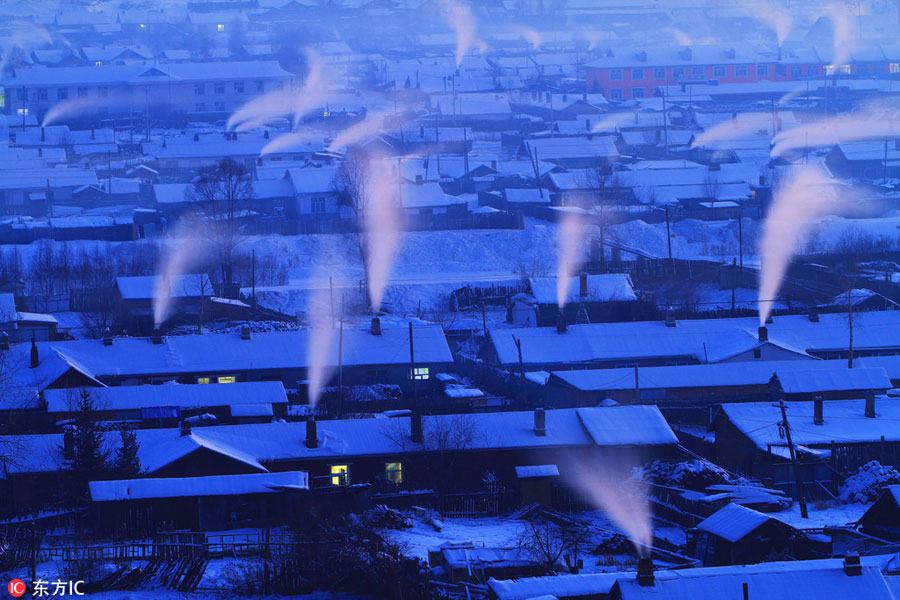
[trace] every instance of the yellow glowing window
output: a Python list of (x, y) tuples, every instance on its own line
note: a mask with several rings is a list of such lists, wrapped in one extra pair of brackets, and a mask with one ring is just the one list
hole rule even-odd
[(209, 384), (211, 380), (210, 377), (198, 377), (197, 379), (197, 383), (200, 384)]
[(217, 378), (218, 383), (235, 383), (236, 381), (236, 376), (221, 376)]
[(27, 108), (18, 108), (17, 111), (18, 116), (27, 116), (29, 113), (29, 109)]
[(889, 72), (893, 74), (895, 74), (900, 73), (900, 63), (889, 63)]
[(225, 28), (224, 24), (219, 24), (217, 25), (217, 29), (219, 32), (223, 32), (225, 29)]
[(96, 61), (95, 64), (95, 66), (102, 66), (103, 64), (103, 62), (101, 61)]
[(330, 469), (331, 477), (331, 486), (346, 486), (350, 484), (349, 473), (349, 465), (331, 465)]
[(393, 483), (398, 484), (402, 484), (402, 463), (398, 462), (389, 462), (385, 464), (385, 479)]
[(143, 23), (139, 25), (141, 29), (145, 29), (146, 28), (146, 24), (143, 24)]
[(410, 377), (411, 379), (420, 380), (428, 380), (430, 376), (428, 367), (418, 367), (411, 371)]

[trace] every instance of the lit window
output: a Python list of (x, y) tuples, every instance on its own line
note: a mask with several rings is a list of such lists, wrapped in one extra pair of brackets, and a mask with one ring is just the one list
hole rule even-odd
[(217, 24), (217, 31), (219, 32), (223, 32), (225, 31), (225, 27), (224, 24)]
[(889, 73), (894, 74), (900, 73), (900, 63), (892, 62), (893, 63), (889, 63)]
[(197, 377), (197, 383), (200, 384), (209, 384), (211, 380), (210, 377)]
[(840, 68), (840, 74), (845, 75), (850, 75), (851, 73), (851, 66), (849, 65), (842, 65)]
[(146, 24), (143, 24), (143, 23), (139, 25), (141, 29), (146, 29)]
[(428, 367), (416, 367), (411, 374), (411, 379), (420, 380), (428, 380), (430, 376)]
[(398, 462), (389, 462), (385, 464), (385, 479), (395, 484), (402, 484), (402, 463)]
[(331, 479), (331, 486), (348, 486), (350, 482), (349, 465), (331, 465), (330, 469)]
[(103, 62), (101, 61), (96, 61), (95, 64), (95, 66), (102, 66), (103, 64)]
[(17, 111), (18, 116), (26, 116), (30, 113), (29, 112), (28, 108), (18, 108)]
[(216, 379), (218, 383), (234, 383), (238, 380), (236, 380), (236, 376), (220, 376)]

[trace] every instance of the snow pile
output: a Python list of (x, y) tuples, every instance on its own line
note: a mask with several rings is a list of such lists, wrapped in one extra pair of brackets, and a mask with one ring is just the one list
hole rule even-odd
[(697, 459), (676, 462), (660, 460), (656, 460), (636, 470), (635, 475), (643, 480), (654, 484), (704, 492), (710, 485), (725, 484), (733, 484), (746, 485), (750, 483), (744, 478), (735, 476), (715, 464), (704, 460)]
[(900, 483), (900, 472), (889, 466), (883, 466), (877, 461), (872, 461), (859, 468), (857, 472), (847, 478), (839, 489), (839, 498), (841, 502), (848, 503), (852, 502), (863, 503), (872, 501), (878, 497), (886, 486)]

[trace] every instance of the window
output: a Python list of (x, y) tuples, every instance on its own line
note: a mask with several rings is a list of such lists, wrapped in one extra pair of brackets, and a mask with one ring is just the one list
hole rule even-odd
[(236, 376), (220, 376), (216, 379), (218, 383), (234, 383), (237, 381)]
[(632, 73), (631, 76), (632, 80), (643, 80), (644, 78), (644, 70), (642, 69), (632, 69)]
[(622, 70), (620, 69), (613, 69), (611, 70), (610, 71), (610, 75), (609, 79), (613, 81), (619, 81), (623, 79)]
[(892, 62), (893, 63), (889, 63), (889, 73), (894, 74), (900, 73), (900, 63)]
[(754, 349), (753, 354), (754, 359), (758, 359), (761, 358), (761, 350), (759, 349)]
[(315, 214), (321, 213), (325, 212), (325, 197), (312, 197), (311, 200), (311, 212)]
[(217, 94), (224, 94), (225, 92), (225, 84), (222, 82), (218, 82), (214, 84), (214, 93)]
[(200, 384), (209, 384), (211, 381), (210, 377), (206, 376), (208, 377), (197, 377), (197, 383)]
[(611, 88), (610, 93), (610, 100), (623, 100), (623, 92), (622, 88)]
[(20, 116), (26, 116), (30, 113), (29, 112), (28, 108), (21, 108), (17, 109), (17, 115)]
[(790, 71), (792, 79), (793, 78), (798, 78), (802, 77), (802, 67), (798, 66), (792, 66)]
[(195, 112), (200, 113), (205, 112), (206, 110), (206, 105), (203, 103), (196, 103), (194, 107)]
[(78, 87), (77, 90), (77, 94), (78, 98), (87, 98), (88, 96), (88, 88), (86, 87)]
[(234, 89), (235, 93), (242, 94), (244, 93), (245, 89), (244, 82), (235, 82), (234, 85)]
[(635, 99), (644, 98), (645, 96), (645, 92), (644, 88), (633, 88), (632, 91), (632, 98), (637, 98)]
[(747, 70), (747, 66), (745, 65), (739, 65), (735, 66), (735, 77), (746, 77), (748, 72)]
[(225, 31), (225, 27), (224, 24), (217, 24), (217, 31), (219, 32), (223, 32)]
[(654, 79), (661, 80), (667, 79), (666, 78), (666, 72), (665, 68), (655, 68), (654, 71)]
[(725, 77), (726, 75), (726, 68), (723, 66), (715, 66), (713, 70), (714, 77)]
[(410, 376), (411, 379), (420, 380), (428, 380), (430, 376), (428, 367), (416, 367), (411, 371)]
[(225, 110), (225, 103), (223, 102), (215, 102), (214, 105), (214, 110), (218, 112), (224, 112)]
[(851, 73), (851, 66), (849, 65), (842, 65), (839, 69), (839, 73), (842, 75), (850, 75)]
[(99, 87), (98, 90), (98, 97), (103, 98), (109, 97), (108, 96), (108, 88), (106, 87)]
[(342, 465), (330, 465), (330, 482), (332, 486), (348, 486), (350, 483), (349, 465), (344, 464)]
[(39, 89), (38, 92), (38, 100), (48, 100), (48, 90), (46, 89)]
[(258, 92), (263, 92), (265, 88), (265, 83), (262, 81), (256, 81), (255, 84), (257, 93)]
[(95, 66), (102, 66), (103, 64), (103, 62), (101, 61), (95, 61)]
[(194, 86), (194, 94), (197, 95), (204, 95), (205, 93), (205, 84), (203, 83), (195, 83)]
[(68, 99), (69, 95), (69, 93), (68, 88), (58, 88), (57, 91), (57, 99), (61, 100)]
[(692, 76), (697, 77), (703, 77), (705, 72), (705, 71), (704, 67), (696, 66), (691, 68), (691, 70)]
[(679, 80), (683, 79), (684, 75), (684, 69), (682, 68), (673, 68), (673, 77), (675, 80)]
[(395, 484), (402, 484), (402, 463), (398, 462), (389, 462), (385, 464), (385, 479)]
[(767, 64), (758, 64), (756, 70), (758, 76), (768, 76), (769, 74), (769, 65)]

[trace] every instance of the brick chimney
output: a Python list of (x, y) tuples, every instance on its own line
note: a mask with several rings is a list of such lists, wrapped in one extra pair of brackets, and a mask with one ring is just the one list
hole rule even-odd
[(579, 274), (579, 294), (581, 298), (586, 298), (588, 294), (588, 277), (587, 273), (583, 272)]
[(104, 327), (102, 342), (104, 346), (112, 346), (113, 342), (111, 331), (109, 327)]
[(768, 341), (768, 332), (766, 327), (761, 325), (758, 329), (758, 339), (760, 342), (764, 342)]
[(317, 424), (314, 416), (310, 415), (306, 422), (306, 438), (304, 443), (307, 448), (318, 448)]
[(180, 422), (180, 436), (184, 437), (191, 435), (192, 428), (190, 422), (185, 420)]
[(536, 436), (546, 436), (546, 414), (544, 408), (536, 408), (534, 411), (534, 432)]
[(871, 390), (865, 392), (865, 410), (864, 414), (866, 418), (876, 418), (875, 405), (875, 392)]
[(382, 335), (382, 329), (380, 319), (379, 317), (373, 317), (371, 321), (371, 325), (370, 330), (372, 334), (378, 336)]
[(814, 416), (813, 421), (814, 425), (824, 425), (823, 406), (824, 402), (821, 396), (816, 396), (814, 399)]
[(644, 557), (639, 559), (637, 575), (636, 577), (638, 584), (642, 587), (649, 587), (654, 586), (655, 581), (654, 570), (654, 565), (652, 559), (648, 557)]

